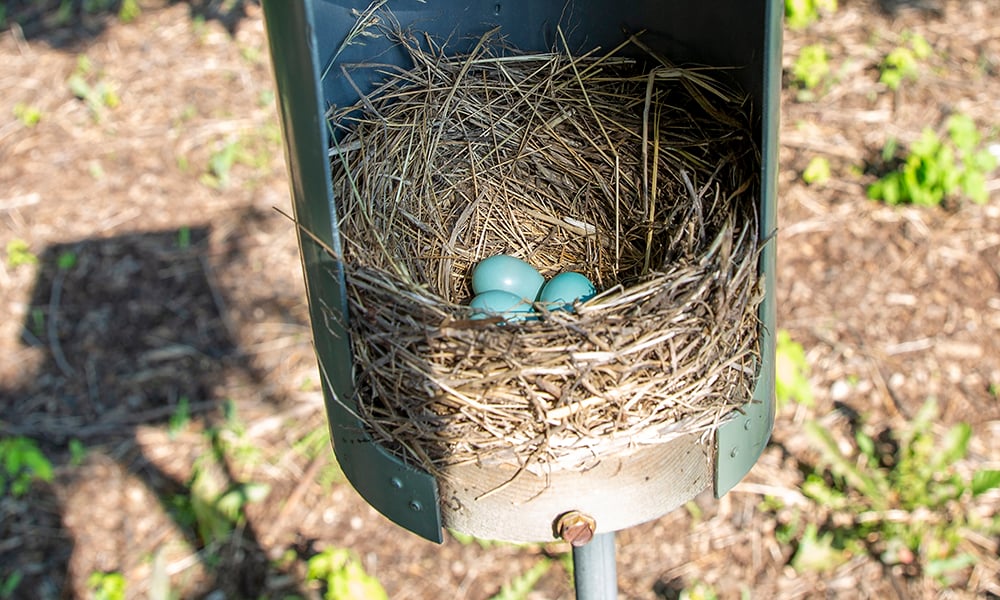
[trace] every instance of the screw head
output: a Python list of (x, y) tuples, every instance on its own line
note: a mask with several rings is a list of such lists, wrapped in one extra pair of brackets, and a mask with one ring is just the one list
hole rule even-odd
[(572, 510), (565, 513), (557, 518), (554, 528), (558, 536), (575, 547), (579, 547), (588, 543), (593, 539), (596, 529), (596, 520), (592, 517), (576, 510)]

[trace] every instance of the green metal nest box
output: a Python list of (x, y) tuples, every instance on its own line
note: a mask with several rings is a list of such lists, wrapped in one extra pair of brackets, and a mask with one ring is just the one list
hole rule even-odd
[[(764, 277), (765, 295), (759, 309), (759, 348), (762, 359), (752, 397), (710, 436), (690, 434), (639, 449), (626, 460), (601, 461), (585, 472), (555, 472), (545, 482), (516, 480), (509, 486), (510, 473), (480, 473), (470, 482), (439, 479), (404, 462), (372, 439), (351, 404), (354, 393), (352, 354), (346, 323), (348, 318), (344, 268), (325, 248), (341, 248), (331, 178), (329, 129), (325, 119), (328, 106), (351, 106), (379, 82), (375, 68), (356, 68), (365, 61), (409, 67), (407, 53), (384, 37), (365, 38), (364, 43), (341, 47), (369, 3), (344, 0), (263, 0), (284, 136), (315, 346), (323, 378), (326, 405), (336, 456), (347, 478), (369, 503), (394, 522), (426, 539), (441, 542), (443, 526), (484, 538), (514, 541), (549, 541), (558, 535), (558, 518), (578, 513), (600, 533), (617, 531), (664, 515), (712, 485), (717, 498), (732, 489), (756, 462), (770, 436), (774, 418), (775, 244), (777, 141), (781, 63), (780, 48), (783, 4), (778, 0), (641, 0), (630, 2), (599, 0), (544, 1), (536, 0), (394, 0), (383, 4), (400, 26), (449, 40), (449, 52), (468, 51), (480, 36), (499, 25), (509, 45), (526, 52), (550, 52), (561, 22), (569, 45), (576, 48), (616, 48), (624, 39), (623, 31), (646, 31), (644, 42), (672, 62), (728, 67), (756, 110), (751, 132), (760, 151), (759, 232), (764, 243), (757, 268)], [(350, 78), (340, 76), (340, 64), (353, 64)]]

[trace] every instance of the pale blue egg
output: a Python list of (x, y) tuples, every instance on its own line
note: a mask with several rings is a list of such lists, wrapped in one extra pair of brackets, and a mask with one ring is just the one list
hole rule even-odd
[(473, 311), (471, 319), (481, 319), (491, 316), (501, 316), (507, 321), (517, 321), (524, 320), (533, 309), (531, 301), (509, 292), (501, 290), (487, 290), (475, 296), (469, 304)]
[(502, 290), (513, 294), (520, 298), (535, 299), (544, 283), (544, 279), (541, 274), (528, 263), (515, 257), (507, 255), (495, 255), (482, 260), (474, 269), (472, 275), (472, 283), (473, 291), (477, 294), (493, 290)]
[(550, 310), (571, 309), (574, 303), (588, 300), (596, 295), (596, 289), (593, 283), (585, 276), (576, 272), (564, 272), (555, 276), (543, 286), (538, 298), (539, 302), (544, 303)]

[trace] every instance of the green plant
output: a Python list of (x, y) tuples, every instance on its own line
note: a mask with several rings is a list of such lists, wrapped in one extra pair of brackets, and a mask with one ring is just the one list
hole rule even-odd
[(122, 0), (118, 13), (119, 20), (124, 23), (129, 23), (135, 20), (141, 13), (141, 8), (137, 0)]
[(319, 583), (324, 588), (323, 595), (324, 600), (338, 600), (352, 598), (371, 600), (387, 600), (388, 596), (378, 580), (366, 572), (357, 557), (347, 549), (330, 547), (311, 557), (307, 562), (307, 582)]
[(23, 579), (23, 572), (19, 570), (16, 570), (5, 577), (0, 578), (0, 599), (6, 600), (13, 597), (15, 592)]
[(102, 79), (92, 83), (87, 79), (92, 79), (93, 66), (89, 59), (86, 55), (81, 55), (78, 59), (77, 67), (67, 80), (67, 84), (72, 94), (86, 104), (94, 120), (99, 122), (106, 109), (113, 109), (120, 105), (120, 99), (117, 93), (111, 85)]
[(188, 249), (191, 245), (191, 229), (187, 226), (183, 226), (178, 230), (177, 237), (177, 247), (182, 250)]
[(888, 53), (879, 66), (880, 74), (880, 81), (892, 90), (896, 91), (904, 80), (917, 80), (919, 73), (919, 61), (929, 58), (932, 53), (932, 48), (925, 38), (918, 34), (904, 34), (904, 40), (910, 43), (895, 48)]
[(15, 238), (6, 243), (7, 264), (12, 268), (16, 268), (24, 265), (37, 264), (38, 260), (37, 256), (31, 252), (29, 244), (24, 239)]
[(41, 451), (32, 439), (20, 436), (0, 438), (0, 496), (10, 493), (15, 498), (22, 496), (27, 492), (32, 482), (36, 480), (51, 481), (53, 477), (53, 466), (49, 460)]
[(784, 4), (785, 8), (785, 21), (788, 26), (793, 29), (801, 29), (807, 27), (820, 19), (822, 13), (834, 13), (837, 9), (837, 0), (785, 0)]
[[(868, 197), (894, 204), (910, 203), (927, 206), (938, 205), (947, 198), (966, 197), (981, 204), (989, 200), (986, 185), (987, 175), (997, 167), (997, 158), (986, 149), (981, 147), (981, 135), (970, 117), (956, 113), (945, 121), (946, 137), (941, 137), (930, 128), (924, 130), (919, 140), (910, 147), (909, 153), (896, 169), (886, 174), (868, 188)], [(882, 158), (892, 158), (896, 151), (894, 143), (890, 141)]]
[(70, 464), (73, 466), (80, 466), (84, 461), (86, 459), (87, 451), (83, 444), (79, 439), (73, 438), (68, 442), (68, 447), (70, 454)]
[(88, 577), (87, 584), (92, 593), (91, 600), (124, 600), (126, 586), (124, 577), (121, 573), (113, 572), (109, 573), (99, 572), (94, 572)]
[(203, 456), (195, 466), (189, 489), (189, 496), (179, 496), (174, 498), (175, 507), (183, 516), (180, 521), (188, 523), (193, 522), (203, 543), (207, 545), (220, 543), (226, 540), (237, 525), (245, 521), (245, 508), (249, 503), (262, 501), (270, 491), (266, 484), (250, 482), (244, 483), (227, 482), (218, 464), (212, 464), (215, 459), (205, 463)]
[(971, 558), (959, 547), (965, 531), (973, 530), (990, 536), (997, 524), (983, 521), (971, 507), (986, 492), (1000, 486), (1000, 470), (980, 469), (967, 479), (960, 474), (957, 463), (966, 457), (972, 428), (964, 423), (956, 425), (939, 438), (931, 430), (938, 417), (937, 403), (929, 399), (905, 430), (873, 437), (858, 428), (853, 437), (851, 451), (847, 452), (831, 431), (814, 421), (806, 423), (806, 430), (821, 456), (819, 469), (809, 474), (801, 487), (802, 493), (816, 504), (815, 521), (808, 523), (800, 535), (792, 565), (801, 570), (827, 570), (835, 567), (853, 555), (866, 552), (886, 564), (902, 564), (922, 569), (926, 574), (944, 579), (950, 572), (968, 565)]
[(41, 110), (37, 107), (20, 102), (19, 102), (14, 105), (12, 112), (15, 118), (19, 120), (24, 126), (30, 128), (35, 126), (40, 122), (42, 115)]
[(802, 48), (793, 65), (792, 72), (793, 80), (800, 88), (811, 91), (820, 85), (830, 75), (830, 68), (828, 56), (826, 49), (822, 44), (811, 44)]
[(804, 349), (801, 344), (793, 341), (787, 330), (779, 330), (777, 335), (775, 353), (775, 393), (779, 408), (793, 401), (808, 407), (814, 405), (814, 399), (809, 381), (809, 368)]
[(66, 271), (70, 270), (76, 265), (78, 258), (76, 253), (72, 251), (66, 251), (59, 254), (57, 258), (57, 266), (59, 270)]
[(710, 584), (701, 581), (697, 581), (691, 585), (686, 587), (679, 595), (679, 600), (718, 600), (718, 594)]
[(810, 185), (820, 185), (830, 180), (831, 176), (831, 170), (829, 162), (825, 157), (818, 156), (812, 158), (803, 173), (802, 178), (804, 182)]
[(530, 595), (535, 586), (538, 582), (549, 570), (552, 563), (550, 559), (546, 558), (542, 558), (532, 566), (529, 570), (503, 585), (498, 593), (491, 597), (491, 600), (526, 600)]
[(238, 163), (246, 163), (249, 159), (249, 155), (239, 140), (233, 140), (225, 143), (209, 157), (208, 171), (201, 178), (202, 183), (210, 187), (218, 189), (224, 189), (228, 187), (230, 182), (230, 173), (233, 166)]
[(181, 396), (178, 400), (177, 405), (170, 417), (168, 423), (168, 433), (172, 439), (190, 423), (190, 406), (188, 396)]

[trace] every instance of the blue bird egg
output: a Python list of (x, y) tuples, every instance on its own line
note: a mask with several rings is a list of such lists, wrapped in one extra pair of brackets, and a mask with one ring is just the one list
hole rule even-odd
[(585, 276), (576, 272), (564, 272), (555, 276), (543, 286), (538, 298), (539, 302), (543, 303), (551, 310), (570, 309), (575, 302), (585, 302), (596, 295), (596, 289), (593, 283)]
[(473, 310), (471, 319), (483, 319), (489, 316), (501, 316), (507, 321), (517, 321), (524, 320), (533, 309), (531, 301), (515, 294), (501, 290), (487, 290), (475, 296), (469, 304)]
[(538, 296), (539, 291), (544, 283), (544, 279), (540, 273), (528, 263), (515, 257), (507, 255), (495, 255), (482, 260), (474, 269), (472, 275), (472, 284), (473, 290), (477, 295), (492, 290), (499, 290), (511, 293), (518, 297), (533, 300)]

